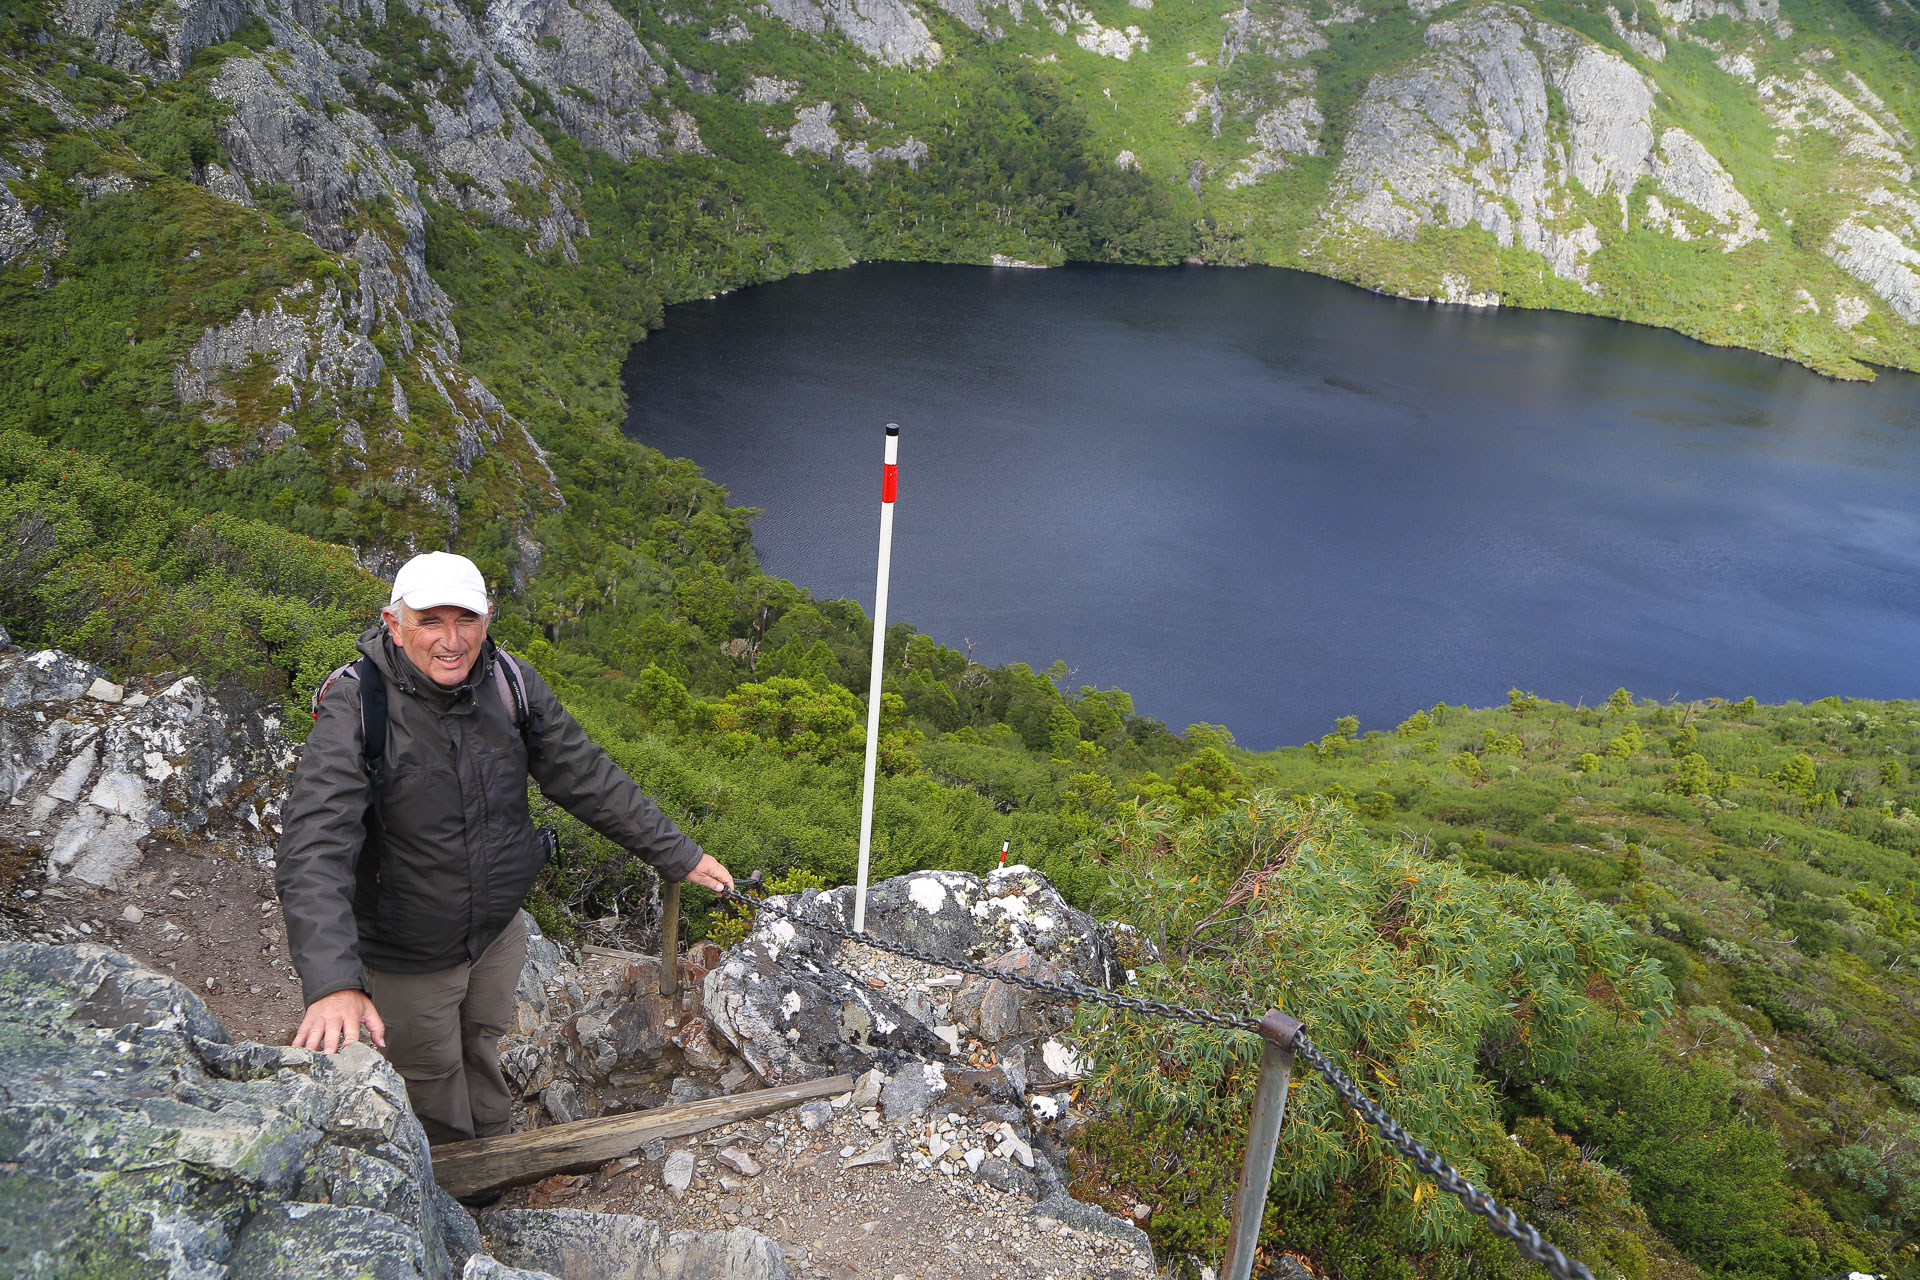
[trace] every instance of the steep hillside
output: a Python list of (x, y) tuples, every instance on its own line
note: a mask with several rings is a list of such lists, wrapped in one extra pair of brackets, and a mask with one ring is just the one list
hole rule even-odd
[[(1138, 775), (1124, 789), (1170, 803), (1186, 816), (1143, 820), (1117, 799), (1116, 899), (1169, 948), (1168, 991), (1201, 1002), (1273, 980), (1256, 960), (1269, 937), (1281, 937), (1288, 1008), (1341, 1017), (1336, 991), (1373, 1001), (1386, 982), (1417, 990), (1448, 971), (1422, 969), (1456, 893), (1419, 886), (1436, 868), (1463, 871), (1491, 887), (1574, 893), (1609, 907), (1674, 986), (1659, 1032), (1643, 1040), (1618, 1029), (1591, 1034), (1564, 1079), (1513, 1057), (1539, 1052), (1567, 1014), (1565, 1004), (1537, 994), (1515, 997), (1525, 1028), (1480, 1037), (1478, 1062), (1527, 1158), (1487, 1174), (1496, 1188), (1513, 1175), (1568, 1247), (1630, 1275), (1693, 1275), (1661, 1254), (1671, 1245), (1704, 1275), (1771, 1277), (1913, 1271), (1920, 1150), (1920, 976), (1914, 968), (1919, 723), (1913, 703), (1830, 700), (1770, 707), (1744, 701), (1664, 705), (1620, 691), (1591, 709), (1547, 702), (1515, 690), (1504, 709), (1433, 708), (1363, 736), (1349, 719), (1314, 744), (1255, 756), (1220, 742), (1208, 792)], [(1287, 827), (1261, 839), (1266, 791), (1335, 801), (1405, 852), (1403, 887), (1390, 876), (1328, 888), (1286, 848)], [(1106, 1135), (1096, 1173), (1131, 1180), (1131, 1194), (1180, 1206), (1168, 1236), (1212, 1212), (1208, 1191), (1230, 1167), (1163, 1168), (1128, 1154), (1141, 1145), (1138, 1123)], [(1340, 1239), (1302, 1210), (1288, 1216), (1283, 1235), (1368, 1276), (1400, 1275), (1366, 1237)], [(1325, 919), (1351, 893), (1372, 912), (1371, 956), (1340, 957)], [(1430, 1077), (1379, 1055), (1379, 1087), (1396, 1096), (1417, 1092)], [(1166, 1096), (1194, 1098), (1206, 1076), (1147, 1097), (1149, 1114), (1180, 1116)], [(1127, 1056), (1165, 1050), (1136, 1033), (1111, 1032)], [(1455, 999), (1442, 1022), (1452, 1035), (1473, 1004)], [(1607, 1185), (1624, 1174), (1639, 1220)], [(1472, 962), (1478, 946), (1453, 946), (1453, 963)]]

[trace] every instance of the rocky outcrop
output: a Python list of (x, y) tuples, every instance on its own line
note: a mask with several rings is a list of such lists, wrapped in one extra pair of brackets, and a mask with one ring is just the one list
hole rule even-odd
[(831, 103), (824, 101), (814, 105), (798, 108), (795, 113), (795, 122), (782, 149), (790, 156), (804, 151), (832, 156), (844, 146), (844, 140), (832, 123), (836, 111)]
[[(1468, 16), (1433, 23), (1425, 37), (1431, 52), (1404, 70), (1374, 79), (1359, 104), (1328, 210), (1330, 230), (1366, 232), (1412, 240), (1424, 226), (1478, 226), (1492, 233), (1498, 243), (1540, 254), (1558, 276), (1585, 284), (1585, 257), (1600, 247), (1594, 228), (1577, 214), (1548, 169), (1554, 158), (1549, 126), (1547, 50), (1532, 38), (1543, 29), (1560, 55), (1574, 52), (1572, 34), (1534, 23), (1522, 10), (1491, 5)], [(1604, 171), (1597, 146), (1581, 147), (1589, 177)], [(1643, 115), (1650, 95), (1643, 90), (1629, 110)]]
[(549, 89), (561, 126), (584, 146), (599, 149), (622, 161), (659, 154), (672, 143), (670, 132), (652, 112), (655, 91), (668, 83), (665, 71), (652, 59), (627, 21), (602, 0), (496, 0), (487, 7), (486, 24), (495, 51), (519, 72)]
[[(876, 162), (897, 161), (916, 169), (929, 153), (927, 145), (910, 135), (897, 144), (872, 147), (864, 140), (848, 141), (834, 122), (836, 111), (831, 103), (823, 101), (814, 105), (798, 108), (783, 149), (789, 156), (807, 152), (838, 158), (845, 164), (864, 174), (871, 173)], [(866, 117), (865, 122), (871, 124), (871, 117)]]
[(1723, 230), (1719, 232), (1724, 252), (1731, 252), (1752, 241), (1771, 239), (1768, 233), (1759, 227), (1758, 216), (1738, 190), (1723, 167), (1697, 140), (1678, 128), (1669, 128), (1662, 133), (1659, 146), (1650, 159), (1650, 168), (1662, 191), (1709, 215)]
[[(1557, 276), (1591, 289), (1588, 261), (1603, 243), (1598, 229), (1580, 213), (1567, 184), (1618, 202), (1622, 228), (1632, 225), (1632, 194), (1641, 178), (1652, 177), (1662, 194), (1706, 214), (1727, 252), (1768, 236), (1727, 173), (1697, 140), (1676, 127), (1663, 131), (1656, 146), (1652, 118), (1653, 86), (1625, 60), (1576, 32), (1539, 20), (1520, 8), (1494, 3), (1431, 24), (1425, 36), (1430, 52), (1404, 69), (1375, 78), (1361, 98), (1315, 249), (1323, 252), (1369, 234), (1413, 240), (1424, 227), (1482, 227), (1501, 245), (1539, 254)], [(1677, 216), (1663, 204), (1651, 222), (1670, 233)], [(1555, 95), (1563, 105), (1564, 116), (1552, 110)]]
[(865, 142), (857, 142), (846, 148), (842, 157), (844, 163), (865, 175), (871, 172), (877, 162), (899, 162), (911, 169), (917, 169), (930, 153), (926, 144), (910, 135), (900, 144), (870, 149)]
[[(1054, 1039), (1065, 1024), (1064, 1005), (1005, 982), (960, 976), (939, 968), (896, 960), (763, 911), (748, 939), (728, 953), (706, 978), (703, 1002), (711, 1027), (771, 1084), (877, 1069), (890, 1072), (965, 1059), (966, 1040), (993, 1046), (1002, 1064), (1019, 1063), (1020, 1089), (1032, 1078), (1057, 1079), (1075, 1073), (1073, 1054)], [(926, 951), (1099, 988), (1113, 987), (1124, 975), (1099, 922), (1067, 905), (1050, 883), (1027, 868), (1005, 868), (983, 880), (962, 872), (928, 871), (884, 881), (870, 888), (864, 927), (872, 936)], [(845, 887), (781, 900), (804, 920), (820, 920), (850, 929), (854, 890)]]
[(478, 1241), (471, 1219), (432, 1183), (426, 1140), (407, 1106), (403, 1083), (375, 1052), (361, 1044), (332, 1056), (233, 1042), (192, 991), (104, 947), (0, 944), (0, 1017), (8, 1050), (0, 1061), (0, 1159), (9, 1171), (8, 1213), (0, 1216), (0, 1254), (10, 1259), (61, 1258), (92, 1274), (311, 1278), (356, 1275), (443, 1280), (456, 1276)]
[(1254, 7), (1246, 5), (1225, 15), (1226, 26), (1216, 63), (1222, 70), (1229, 69), (1242, 53), (1252, 52), (1279, 59), (1295, 60), (1328, 47), (1328, 40), (1304, 8), (1288, 5)]
[(183, 402), (208, 401), (218, 408), (232, 408), (234, 401), (220, 389), (217, 373), (249, 369), (255, 356), (263, 357), (274, 372), (274, 384), (288, 389), (290, 408), (298, 409), (309, 396), (378, 388), (386, 375), (385, 361), (369, 338), (348, 328), (348, 317), (338, 286), (330, 281), (317, 293), (309, 279), (290, 287), (274, 300), (273, 308), (258, 315), (246, 309), (230, 324), (207, 329), (173, 372), (174, 389)]
[(1629, 19), (1624, 17), (1616, 6), (1608, 5), (1606, 11), (1609, 24), (1616, 36), (1642, 58), (1652, 62), (1663, 62), (1666, 56), (1665, 40), (1658, 34), (1642, 27), (1640, 14), (1636, 10)]
[(1070, 31), (1076, 44), (1086, 51), (1122, 62), (1129, 61), (1137, 53), (1147, 52), (1151, 47), (1151, 39), (1135, 24), (1123, 28), (1105, 26), (1092, 14), (1070, 0), (1064, 0), (1059, 9), (1061, 16), (1054, 20), (1056, 31), (1064, 35)]
[(750, 83), (743, 96), (746, 102), (761, 105), (777, 105), (788, 101), (793, 97), (799, 86), (797, 82), (766, 76), (756, 76)]
[(831, 28), (838, 31), (862, 52), (888, 66), (933, 65), (940, 61), (944, 53), (919, 14), (904, 0), (769, 0), (766, 9), (771, 15), (800, 30), (819, 37)]
[(1740, 4), (1729, 0), (1653, 0), (1653, 9), (1662, 22), (1683, 27), (1722, 18), (1767, 26), (1782, 40), (1793, 35), (1793, 26), (1780, 16), (1778, 0), (1741, 0)]
[(214, 694), (193, 677), (180, 678), (152, 693), (129, 693), (97, 668), (55, 650), (0, 655), (0, 801), (0, 842), (38, 854), (50, 881), (69, 879), (97, 888), (119, 887), (138, 869), (143, 842), (157, 829), (218, 834), (240, 855), (269, 861), (293, 747), (280, 736), (278, 716)]
[(1293, 167), (1289, 156), (1320, 154), (1319, 133), (1325, 123), (1314, 97), (1302, 95), (1259, 117), (1253, 134), (1248, 140), (1258, 148), (1225, 182), (1229, 188), (1245, 186), (1257, 181), (1260, 177)]
[[(1897, 118), (1858, 76), (1845, 72), (1839, 82), (1810, 67), (1796, 77), (1771, 76), (1758, 79), (1754, 92), (1772, 124), (1780, 130), (1775, 156), (1788, 162), (1795, 158), (1800, 137), (1812, 131), (1836, 139), (1845, 158), (1853, 195), (1852, 206), (1836, 220), (1822, 250), (1834, 263), (1878, 297), (1901, 321), (1920, 324), (1920, 203), (1910, 191), (1915, 171), (1908, 156), (1914, 143)], [(1837, 326), (1850, 330), (1867, 316), (1863, 299), (1835, 297), (1831, 316)]]
[(1867, 225), (1850, 218), (1839, 223), (1831, 234), (1825, 250), (1835, 263), (1886, 302), (1901, 319), (1909, 323), (1920, 323), (1920, 269), (1920, 254), (1894, 233), (1879, 225)]
[(30, 206), (14, 193), (11, 184), (30, 175), (26, 171), (0, 159), (0, 266), (10, 266), (30, 258), (49, 261), (64, 249), (64, 236), (45, 210), (37, 205)]
[(178, 0), (163, 4), (144, 4), (127, 0), (65, 0), (52, 17), (59, 27), (93, 43), (97, 59), (131, 74), (167, 79), (179, 78), (198, 51), (226, 40), (249, 13), (247, 0)]
[(1901, 184), (1912, 181), (1913, 171), (1904, 151), (1912, 145), (1897, 120), (1883, 109), (1877, 114), (1810, 67), (1796, 77), (1770, 76), (1757, 81), (1755, 93), (1771, 124), (1791, 137), (1813, 129), (1838, 139), (1845, 154), (1858, 165), (1885, 171)]

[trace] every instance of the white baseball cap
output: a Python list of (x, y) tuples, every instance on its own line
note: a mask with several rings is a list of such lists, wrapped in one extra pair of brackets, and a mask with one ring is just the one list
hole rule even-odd
[(390, 604), (404, 603), (410, 608), (417, 611), (445, 605), (453, 605), (483, 616), (490, 610), (486, 586), (478, 567), (464, 556), (443, 552), (430, 552), (415, 556), (402, 566), (395, 577)]

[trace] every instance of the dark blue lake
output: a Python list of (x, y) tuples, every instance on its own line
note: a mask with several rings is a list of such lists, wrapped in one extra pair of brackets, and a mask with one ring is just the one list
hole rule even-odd
[(1920, 377), (1889, 372), (1873, 385), (1835, 383), (1769, 357), (1708, 347), (1664, 331), (1554, 313), (1480, 311), (1400, 302), (1287, 270), (1073, 268), (1050, 271), (872, 263), (670, 308), (665, 329), (636, 347), (625, 369), (632, 437), (697, 462), (741, 504), (763, 508), (755, 536), (765, 568), (825, 596), (873, 603), (883, 425), (903, 425), (890, 621), (905, 621), (986, 663), (1068, 661), (1076, 685), (1120, 686), (1172, 727), (1218, 721), (1257, 748), (1308, 740), (1345, 713), (1382, 728), (1433, 702), (1495, 704), (1515, 685), (1568, 702), (1603, 698), (1618, 685), (1655, 697), (1920, 697)]

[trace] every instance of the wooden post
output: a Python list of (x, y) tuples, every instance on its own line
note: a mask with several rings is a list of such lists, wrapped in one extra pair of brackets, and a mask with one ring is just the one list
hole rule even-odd
[(1221, 1280), (1250, 1280), (1261, 1230), (1279, 1133), (1282, 1126), (1294, 1055), (1294, 1038), (1301, 1026), (1299, 1020), (1273, 1009), (1260, 1021), (1261, 1033), (1264, 1041), (1259, 1078)]
[(678, 939), (681, 893), (681, 885), (678, 881), (669, 883), (666, 887), (662, 910), (660, 992), (664, 996), (672, 997), (678, 993), (679, 987), (677, 972)]

